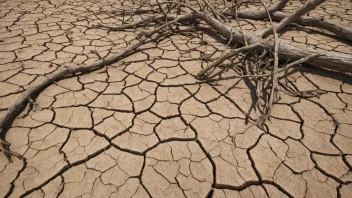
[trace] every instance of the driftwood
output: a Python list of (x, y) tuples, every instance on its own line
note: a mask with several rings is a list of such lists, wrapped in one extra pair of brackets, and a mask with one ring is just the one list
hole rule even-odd
[[(313, 66), (326, 69), (339, 71), (344, 72), (352, 73), (352, 56), (346, 54), (334, 52), (323, 52), (306, 48), (300, 48), (292, 46), (287, 44), (281, 43), (279, 46), (279, 58), (286, 60), (296, 60), (313, 55), (319, 54), (319, 56), (313, 59), (307, 61), (307, 63)], [(216, 19), (208, 15), (203, 14), (197, 15), (198, 17), (202, 19), (210, 26), (226, 38), (229, 39), (232, 37), (232, 41), (235, 43), (244, 45), (245, 43), (242, 36), (242, 33), (237, 30), (230, 28)], [(264, 48), (273, 49), (275, 43), (271, 40), (262, 42), (258, 48)], [(249, 44), (261, 42), (261, 39), (255, 36), (247, 35), (247, 40)]]
[[(247, 45), (247, 46), (237, 49), (235, 49), (225, 53), (218, 59), (203, 70), (198, 73), (198, 77), (202, 76), (211, 69), (217, 66), (221, 63), (229, 58), (234, 56), (245, 50), (249, 50), (256, 49), (261, 46), (264, 46), (264, 41), (259, 41), (262, 38), (268, 37), (271, 32), (275, 32), (274, 35), (278, 31), (284, 28), (284, 27), (297, 20), (303, 15), (312, 10), (326, 0), (319, 0), (312, 2), (308, 3), (304, 6), (291, 15), (286, 17), (275, 27), (269, 28), (265, 30), (261, 33), (261, 38), (257, 38), (249, 36), (249, 40), (257, 40), (259, 42), (251, 43), (248, 47), (248, 42), (247, 38), (242, 37), (240, 40), (236, 40), (238, 34), (244, 36), (244, 32), (237, 31), (224, 26), (220, 27), (216, 27), (217, 22), (215, 18), (206, 19), (207, 16), (198, 16), (203, 17), (206, 22), (216, 30), (221, 30), (219, 33), (224, 32), (223, 36), (229, 39), (231, 39), (226, 36), (229, 34), (234, 38), (233, 41), (236, 42)], [(267, 10), (267, 17), (271, 20), (270, 12), (271, 11)], [(270, 46), (267, 48), (271, 49), (274, 47)], [(317, 52), (313, 54), (320, 54)], [(279, 6), (275, 6), (275, 8), (277, 7)], [(232, 36), (231, 33), (230, 32), (232, 32)], [(284, 2), (286, 1), (281, 1)]]
[[(320, 28), (331, 32), (339, 36), (344, 39), (351, 41), (352, 41), (352, 28), (347, 26), (344, 26), (330, 20), (326, 19), (322, 17), (318, 18), (310, 17), (302, 17), (296, 21), (294, 22), (297, 24), (304, 26)], [(280, 11), (278, 11), (273, 13), (273, 19), (277, 21), (280, 21), (289, 16), (289, 14), (286, 14)]]
[[(249, 62), (261, 66), (261, 70), (255, 70), (251, 73), (245, 69), (245, 74), (233, 77), (244, 78), (249, 77), (255, 79), (257, 85), (257, 95), (259, 99), (262, 92), (269, 92), (270, 96), (262, 109), (262, 117), (251, 125), (262, 125), (269, 116), (273, 104), (278, 100), (276, 96), (278, 89), (278, 73), (287, 71), (289, 67), (305, 62), (315, 67), (342, 72), (352, 73), (352, 56), (345, 54), (333, 52), (325, 52), (309, 49), (296, 47), (279, 42), (279, 37), (277, 32), (293, 22), (305, 26), (309, 26), (323, 28), (332, 32), (346, 39), (351, 40), (351, 29), (347, 28), (324, 19), (319, 21), (315, 18), (301, 17), (326, 0), (316, 0), (309, 2), (292, 14), (285, 14), (279, 11), (286, 5), (289, 0), (282, 0), (278, 4), (271, 8), (267, 8), (264, 1), (260, 0), (265, 9), (257, 12), (242, 12), (237, 10), (238, 6), (231, 10), (236, 13), (231, 14), (237, 18), (261, 19), (269, 19), (272, 27), (260, 33), (261, 36), (245, 33), (242, 29), (238, 30), (227, 25), (226, 13), (216, 10), (207, 0), (198, 0), (198, 7), (188, 4), (184, 1), (159, 1), (155, 4), (150, 3), (146, 6), (153, 9), (149, 11), (158, 14), (140, 21), (119, 26), (108, 26), (99, 24), (91, 28), (105, 28), (113, 31), (131, 28), (136, 28), (140, 26), (148, 26), (150, 22), (154, 22), (155, 28), (148, 32), (143, 32), (137, 36), (134, 43), (117, 54), (106, 58), (101, 57), (97, 51), (91, 51), (98, 56), (99, 60), (91, 64), (65, 68), (59, 70), (50, 75), (43, 81), (26, 90), (11, 106), (5, 115), (0, 118), (0, 128), (3, 129), (6, 123), (9, 123), (13, 118), (19, 114), (21, 109), (34, 95), (39, 94), (41, 90), (58, 80), (64, 77), (72, 74), (85, 72), (96, 68), (100, 68), (115, 62), (128, 55), (134, 52), (142, 45), (151, 39), (152, 35), (162, 32), (170, 26), (185, 22), (189, 23), (199, 21), (204, 21), (208, 26), (228, 40), (231, 43), (244, 45), (243, 47), (235, 49), (228, 49), (217, 59), (199, 72), (197, 76), (203, 81), (208, 82), (212, 81), (215, 76), (220, 75), (224, 70), (218, 71), (209, 78), (210, 74), (223, 62), (241, 54), (239, 53), (247, 52), (251, 55), (256, 55), (255, 61), (247, 59)], [(10, 145), (3, 140), (0, 140), (0, 150), (10, 158), (10, 154), (21, 158), (21, 156), (9, 150)], [(279, 68), (279, 59), (290, 61), (286, 66)], [(147, 3), (143, 1), (136, 10), (131, 13), (135, 13)], [(263, 83), (270, 83), (269, 91), (264, 88)], [(280, 21), (276, 27), (272, 22), (272, 20)], [(232, 78), (221, 78), (223, 80)], [(273, 38), (269, 37), (273, 33)], [(226, 47), (231, 48), (230, 44)], [(257, 102), (258, 107), (261, 104)], [(275, 57), (272, 59), (267, 57)]]
[[(293, 23), (303, 26), (312, 27), (323, 29), (333, 33), (342, 38), (346, 40), (352, 41), (352, 27), (344, 26), (330, 20), (326, 19), (323, 17), (312, 17), (302, 16)], [(289, 0), (281, 0), (278, 4), (268, 9), (268, 11), (274, 21), (281, 21), (287, 17), (289, 17), (291, 14), (281, 12), (280, 10), (285, 7)], [(260, 20), (267, 19), (268, 17), (264, 9), (257, 11), (239, 11), (236, 16), (239, 18), (256, 20)], [(234, 16), (235, 18), (235, 13), (231, 12), (227, 12), (223, 14), (230, 16)]]

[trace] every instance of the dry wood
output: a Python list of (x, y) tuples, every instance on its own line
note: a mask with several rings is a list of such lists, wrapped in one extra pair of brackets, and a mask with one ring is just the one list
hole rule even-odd
[[(352, 28), (347, 26), (341, 25), (333, 21), (326, 19), (322, 17), (318, 18), (310, 17), (301, 17), (301, 18), (293, 22), (302, 26), (306, 26), (320, 28), (331, 32), (339, 36), (344, 39), (351, 41), (352, 41)], [(280, 21), (289, 16), (290, 15), (279, 11), (273, 13), (272, 19), (276, 20)]]
[[(161, 25), (156, 27), (153, 31), (139, 33), (134, 43), (117, 54), (108, 57), (104, 59), (97, 51), (93, 51), (100, 59), (92, 64), (73, 67), (63, 68), (50, 75), (44, 80), (25, 91), (11, 106), (5, 115), (0, 118), (0, 129), (4, 130), (5, 124), (10, 122), (15, 116), (19, 114), (22, 107), (29, 101), (31, 97), (37, 94), (46, 87), (58, 80), (68, 75), (85, 72), (96, 68), (100, 68), (115, 62), (128, 55), (134, 52), (149, 39), (153, 35), (175, 23), (202, 20), (212, 28), (228, 40), (229, 43), (240, 44), (245, 46), (237, 49), (225, 50), (223, 54), (215, 61), (210, 64), (204, 69), (198, 73), (198, 77), (208, 76), (207, 73), (223, 62), (242, 52), (256, 50), (252, 53), (248, 53), (245, 57), (249, 62), (249, 64), (255, 63), (253, 67), (257, 67), (264, 66), (263, 70), (256, 69), (254, 74), (242, 75), (236, 77), (245, 77), (262, 78), (257, 85), (257, 97), (263, 89), (264, 82), (270, 79), (271, 87), (270, 95), (265, 104), (262, 118), (258, 119), (255, 124), (263, 123), (268, 117), (277, 94), (278, 80), (278, 74), (297, 64), (305, 62), (317, 67), (344, 72), (352, 73), (352, 56), (345, 54), (333, 52), (328, 52), (322, 53), (316, 50), (296, 47), (287, 44), (279, 43), (279, 39), (276, 32), (288, 25), (292, 23), (304, 24), (315, 27), (322, 26), (327, 29), (346, 38), (351, 39), (351, 30), (335, 25), (328, 21), (321, 20), (322, 23), (315, 21), (311, 18), (301, 17), (305, 14), (315, 8), (326, 0), (316, 0), (307, 4), (292, 14), (288, 15), (278, 11), (286, 6), (288, 0), (283, 0), (273, 7), (268, 9), (263, 1), (262, 3), (265, 9), (255, 13), (251, 12), (237, 12), (236, 6), (236, 16), (243, 18), (260, 19), (269, 18), (272, 27), (264, 31), (261, 37), (249, 34), (245, 34), (241, 27), (241, 31), (232, 28), (227, 25), (227, 19), (222, 13), (218, 11), (206, 0), (202, 0), (204, 5), (198, 0), (199, 5), (198, 9), (191, 6), (182, 1), (174, 1), (158, 2), (154, 6), (150, 3), (142, 3), (136, 10), (132, 10), (132, 13), (139, 12), (143, 5), (150, 7), (152, 12), (159, 13), (153, 16), (134, 23), (126, 24), (117, 27), (113, 27), (100, 24), (96, 27), (108, 28), (110, 30), (122, 30), (142, 26), (152, 22), (160, 21)], [(0, 139), (0, 150), (8, 156), (14, 155), (21, 158), (21, 156), (9, 150), (9, 144)], [(283, 68), (279, 68), (279, 59), (294, 61), (288, 64)], [(258, 56), (262, 52), (267, 52), (274, 55), (274, 59), (263, 59), (265, 54)], [(185, 13), (180, 8), (187, 8), (191, 13), (176, 16), (175, 14)], [(270, 17), (281, 21), (275, 28)], [(268, 36), (272, 32), (274, 35), (274, 40), (262, 39)], [(269, 73), (264, 73), (264, 69), (268, 71), (267, 65), (271, 65), (273, 70)], [(171, 7), (176, 10), (171, 13)], [(169, 5), (163, 8), (164, 3)], [(268, 52), (273, 49), (274, 53)], [(249, 54), (255, 57), (248, 57)]]
[[(287, 17), (280, 21), (280, 22), (276, 27), (275, 25), (275, 30), (276, 32), (281, 30), (288, 25), (296, 21), (302, 16), (314, 9), (322, 3), (326, 1), (327, 0), (314, 0), (313, 2), (309, 2), (304, 5), (304, 6), (297, 10), (293, 13)], [(261, 36), (262, 38), (266, 38), (271, 32), (271, 28), (268, 28), (263, 32)], [(270, 15), (267, 17), (271, 19)]]
[[(241, 11), (237, 12), (237, 16), (240, 18), (244, 18), (249, 19), (258, 20), (267, 18), (267, 13), (265, 9), (264, 10), (254, 11)], [(284, 8), (289, 1), (290, 0), (281, 0), (279, 3), (272, 7), (268, 9), (268, 12), (271, 14), (277, 11), (282, 10), (282, 8)]]
[[(352, 41), (352, 28), (338, 23), (334, 21), (329, 20), (322, 17), (312, 17), (302, 16), (301, 18), (297, 19), (294, 23), (304, 26), (320, 28), (326, 30), (335, 34), (346, 40)], [(280, 12), (285, 6), (289, 0), (282, 0), (277, 4), (273, 7), (268, 9), (269, 13), (270, 13), (273, 20), (277, 21), (281, 21), (286, 18), (290, 16), (291, 14)], [(241, 11), (237, 12), (237, 17), (245, 19), (262, 20), (268, 18), (264, 10), (257, 11)], [(225, 15), (231, 16), (235, 17), (236, 13), (232, 12), (226, 12)]]
[[(105, 59), (100, 59), (92, 64), (86, 65), (82, 65), (74, 67), (68, 67), (60, 69), (47, 77), (46, 79), (31, 87), (26, 90), (10, 107), (7, 111), (0, 119), (0, 133), (3, 131), (5, 124), (18, 115), (20, 110), (28, 101), (32, 96), (40, 92), (40, 91), (54, 82), (68, 75), (76, 73), (80, 73), (88, 71), (92, 69), (99, 68), (104, 66), (115, 62), (122, 58), (127, 54), (134, 51), (139, 47), (145, 43), (147, 39), (151, 37), (154, 34), (158, 32), (162, 29), (174, 23), (179, 22), (185, 20), (189, 20), (193, 18), (193, 14), (191, 13), (186, 15), (177, 17), (172, 21), (167, 23), (160, 26), (154, 30), (145, 33), (140, 37), (136, 43), (124, 49), (115, 55), (113, 55)], [(20, 157), (17, 153), (11, 151), (6, 147), (10, 146), (4, 141), (0, 141), (0, 149), (10, 160), (10, 156), (13, 155)]]
[(197, 76), (200, 77), (201, 77), (205, 74), (210, 70), (217, 66), (226, 60), (232, 57), (237, 55), (242, 52), (245, 51), (251, 50), (257, 48), (261, 43), (259, 42), (257, 43), (256, 43), (249, 45), (236, 49), (234, 49), (227, 51), (224, 53), (215, 61), (210, 64), (205, 68), (199, 72), (198, 72)]
[(283, 72), (281, 71), (287, 70), (292, 67), (297, 65), (300, 64), (304, 63), (311, 59), (316, 57), (320, 55), (318, 54), (314, 54), (312, 55), (311, 55), (307, 57), (303, 58), (288, 64), (283, 68), (280, 68), (278, 72)]
[[(307, 63), (313, 66), (326, 69), (344, 72), (352, 73), (352, 56), (346, 54), (334, 52), (324, 52), (324, 54), (313, 59), (308, 60)], [(223, 36), (228, 39), (230, 39), (232, 33), (232, 39), (233, 43), (240, 44), (244, 45), (243, 35), (238, 31), (227, 26), (219, 21), (208, 15), (201, 13), (197, 13), (196, 16), (202, 19), (211, 27)], [(321, 54), (321, 51), (314, 50), (312, 49), (295, 47), (287, 44), (281, 43), (279, 46), (279, 58), (285, 60), (293, 60), (293, 61), (317, 54)], [(270, 41), (265, 41), (257, 48), (261, 48), (274, 49), (274, 41), (268, 40)], [(261, 38), (251, 35), (247, 35), (247, 39), (249, 44), (261, 42)]]
[(272, 74), (272, 84), (269, 99), (267, 108), (265, 114), (263, 115), (264, 119), (263, 122), (269, 117), (271, 113), (274, 100), (277, 98), (278, 84), (278, 71), (279, 59), (278, 55), (279, 45), (279, 40), (277, 32), (276, 32), (278, 27), (274, 27), (270, 14), (267, 9), (267, 7), (263, 0), (260, 0), (267, 13), (271, 26), (271, 31), (273, 32), (274, 38), (274, 62)]
[[(271, 72), (269, 73), (262, 74), (244, 75), (236, 75), (224, 77), (219, 78), (215, 79), (207, 79), (202, 82), (210, 82), (226, 80), (234, 79), (239, 78), (260, 78), (267, 77), (273, 75), (273, 73)], [(320, 55), (319, 54), (315, 54), (298, 60), (288, 64), (285, 66), (281, 68), (279, 68), (278, 73), (280, 73), (284, 71), (288, 70), (288, 69), (300, 64), (307, 62), (308, 60), (316, 57)]]

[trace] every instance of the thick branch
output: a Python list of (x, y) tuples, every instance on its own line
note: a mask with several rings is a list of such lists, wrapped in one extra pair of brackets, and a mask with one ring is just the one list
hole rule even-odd
[[(313, 2), (309, 2), (307, 3), (299, 9), (287, 17), (280, 21), (280, 22), (275, 28), (275, 30), (276, 32), (281, 30), (288, 25), (296, 21), (304, 15), (314, 9), (322, 3), (326, 1), (327, 0), (314, 0)], [(272, 31), (271, 28), (269, 28), (265, 30), (262, 35), (263, 38), (267, 37)]]
[[(313, 66), (322, 68), (344, 72), (352, 73), (352, 56), (350, 55), (334, 52), (325, 52), (322, 55), (321, 51), (305, 48), (300, 48), (289, 45), (288, 44), (280, 43), (279, 48), (279, 58), (286, 60), (292, 60), (294, 61), (306, 57), (317, 54), (321, 54), (321, 55), (313, 59), (308, 60), (307, 63)], [(217, 31), (223, 36), (228, 39), (230, 39), (232, 33), (232, 43), (238, 43), (244, 45), (244, 41), (241, 32), (230, 28), (224, 24), (210, 16), (205, 14), (197, 13), (196, 15), (203, 20), (210, 26)], [(247, 35), (248, 42), (251, 44), (261, 42), (261, 39), (257, 37), (251, 35)], [(259, 47), (270, 49), (274, 48), (274, 41), (265, 41)]]
[[(344, 39), (351, 41), (352, 41), (352, 28), (337, 23), (321, 17), (310, 17), (302, 16), (302, 17), (294, 22), (295, 23), (302, 26), (306, 26), (320, 28), (331, 32), (339, 36)], [(289, 0), (282, 0), (276, 5), (268, 10), (271, 15), (272, 15), (272, 19), (276, 21), (281, 21), (286, 18), (290, 16), (290, 14), (284, 13), (280, 11), (281, 9), (285, 7), (285, 6)], [(267, 17), (265, 10), (262, 10), (258, 11), (239, 11), (237, 14), (239, 18), (258, 20), (266, 19)], [(231, 15), (235, 16), (235, 14), (233, 13), (226, 13), (226, 15)]]
[[(333, 33), (347, 40), (352, 41), (352, 28), (348, 27), (349, 26), (344, 26), (332, 21), (322, 18), (304, 17), (302, 17), (296, 21), (294, 22), (302, 26), (307, 26), (319, 28), (324, 29)], [(289, 14), (286, 14), (282, 12), (278, 11), (278, 12), (273, 13), (273, 19), (279, 21), (280, 21), (289, 16)]]
[[(239, 18), (243, 18), (257, 20), (263, 19), (267, 18), (267, 14), (266, 10), (260, 10), (258, 11), (239, 11), (237, 14), (237, 15)], [(271, 14), (284, 8), (289, 0), (281, 0), (280, 2), (273, 7), (269, 8), (268, 11)]]

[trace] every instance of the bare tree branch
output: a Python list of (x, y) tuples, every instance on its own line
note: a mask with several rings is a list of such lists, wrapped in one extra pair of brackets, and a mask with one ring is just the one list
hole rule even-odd
[[(327, 0), (314, 0), (313, 2), (309, 2), (307, 3), (302, 7), (287, 17), (280, 21), (280, 23), (275, 27), (275, 31), (277, 32), (281, 30), (288, 25), (296, 21), (302, 16), (310, 11), (314, 9), (322, 3), (326, 1)], [(271, 29), (269, 28), (262, 33), (261, 37), (264, 38), (271, 34)], [(270, 18), (270, 15), (267, 16)]]

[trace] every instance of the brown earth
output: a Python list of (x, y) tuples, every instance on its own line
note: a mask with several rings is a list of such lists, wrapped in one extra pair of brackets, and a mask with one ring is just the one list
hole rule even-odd
[[(10, 148), (25, 157), (25, 161), (13, 157), (14, 162), (10, 164), (4, 154), (0, 154), (0, 197), (215, 197), (328, 197), (352, 198), (352, 81), (350, 77), (309, 67), (292, 69), (289, 76), (290, 84), (300, 91), (320, 89), (326, 92), (318, 98), (300, 98), (282, 94), (279, 103), (274, 105), (271, 120), (267, 122), (264, 130), (254, 127), (245, 131), (244, 117), (254, 101), (255, 89), (249, 80), (239, 79), (221, 81), (216, 84), (199, 83), (194, 76), (206, 65), (200, 60), (201, 52), (210, 53), (217, 49), (224, 49), (224, 45), (210, 35), (204, 34), (205, 45), (198, 37), (192, 38), (186, 35), (174, 35), (159, 41), (143, 45), (140, 51), (106, 68), (79, 75), (74, 75), (53, 84), (40, 93), (14, 121), (6, 131), (5, 139), (12, 144)], [(25, 90), (61, 67), (91, 63), (99, 58), (89, 50), (96, 49), (103, 56), (121, 51), (140, 30), (117, 32), (98, 29), (88, 29), (94, 24), (121, 24), (122, 17), (117, 17), (111, 12), (123, 7), (121, 0), (66, 0), (30, 0), (0, 0), (0, 114), (6, 113), (7, 108)], [(352, 54), (352, 44), (329, 33), (290, 25), (281, 35), (281, 42), (297, 46)], [(326, 2), (317, 9), (311, 12), (312, 16), (321, 16), (352, 27), (352, 3), (348, 0), (335, 0)], [(268, 27), (270, 23), (248, 20), (241, 20), (245, 31), (252, 31)], [(300, 1), (291, 1), (285, 11), (289, 12), (303, 5)], [(258, 113), (253, 111), (250, 118), (255, 119)], [(134, 16), (131, 20), (139, 20), (144, 16)]]

